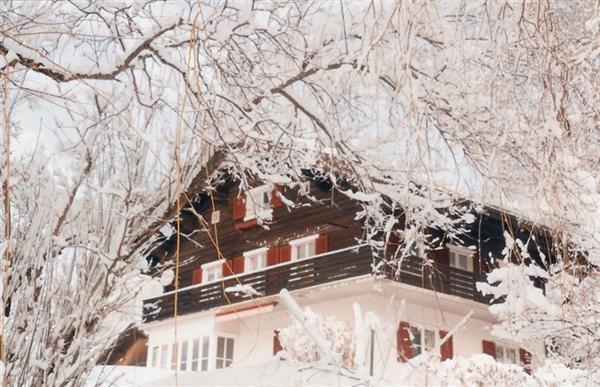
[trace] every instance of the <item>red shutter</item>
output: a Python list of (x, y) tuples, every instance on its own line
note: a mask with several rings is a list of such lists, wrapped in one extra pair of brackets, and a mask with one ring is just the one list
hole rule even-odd
[[(440, 350), (441, 359), (442, 361), (453, 358), (453, 338), (451, 335), (445, 343), (441, 345)], [(443, 339), (449, 333), (440, 329), (439, 334), (440, 338)]]
[(491, 356), (495, 359), (496, 357), (496, 347), (495, 343), (491, 341), (483, 340), (482, 343), (483, 349), (483, 353), (487, 354)]
[(321, 236), (320, 234), (316, 240), (315, 247), (315, 253), (318, 254), (326, 253), (328, 250), (328, 235), (326, 234), (322, 234)]
[(244, 271), (244, 258), (243, 256), (239, 256), (239, 257), (234, 258), (232, 263), (233, 265), (233, 272), (237, 274), (245, 272)]
[(404, 362), (412, 357), (412, 343), (410, 337), (410, 326), (408, 322), (401, 321), (398, 328), (397, 333), (397, 340), (398, 362)]
[(283, 348), (280, 342), (279, 336), (279, 332), (278, 330), (274, 330), (273, 335), (273, 355), (274, 355), (281, 351)]
[(522, 348), (519, 348), (519, 351), (520, 361), (524, 368), (527, 373), (531, 374), (532, 370), (531, 365), (532, 356), (531, 353), (526, 350)]
[(267, 252), (267, 266), (277, 265), (275, 264), (279, 263), (279, 247), (271, 247)]
[(279, 195), (279, 194), (283, 194), (283, 187), (278, 185), (277, 184), (273, 190), (272, 189), (271, 196), (271, 207), (274, 208), (282, 207), (283, 205), (283, 201)]
[(194, 269), (192, 273), (192, 283), (194, 284), (198, 284), (202, 282), (202, 268), (196, 268), (198, 269)]
[(245, 195), (241, 195), (233, 198), (233, 205), (232, 214), (233, 220), (239, 220), (244, 218), (246, 210), (245, 205)]
[(430, 259), (434, 260), (434, 261), (445, 265), (449, 265), (449, 249), (445, 247), (441, 248), (440, 248), (433, 250), (429, 250), (428, 253)]
[(287, 245), (279, 247), (279, 263), (287, 262), (291, 260), (291, 247), (290, 245)]
[(223, 277), (226, 277), (234, 274), (234, 264), (233, 260), (225, 260), (222, 265), (222, 271)]

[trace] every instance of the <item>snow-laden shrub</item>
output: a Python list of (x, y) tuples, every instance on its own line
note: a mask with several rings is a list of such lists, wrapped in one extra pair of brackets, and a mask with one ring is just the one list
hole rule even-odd
[[(323, 337), (334, 353), (339, 354), (342, 365), (347, 368), (353, 368), (354, 347), (352, 330), (347, 327), (346, 323), (332, 316), (322, 317), (314, 312), (309, 308), (305, 308), (305, 324), (311, 327)], [(279, 334), (279, 338), (282, 346), (290, 358), (300, 362), (307, 363), (317, 362), (321, 360), (318, 348), (313, 338), (308, 335), (306, 330), (298, 321), (295, 324), (281, 330)]]
[(459, 357), (441, 362), (435, 358), (429, 358), (424, 362), (400, 384), (408, 386), (477, 386), (496, 387), (513, 386), (536, 387), (583, 386), (588, 385), (589, 381), (584, 372), (570, 369), (561, 364), (549, 363), (540, 368), (532, 375), (527, 374), (519, 365), (505, 364), (495, 361), (491, 356), (480, 354), (467, 358)]

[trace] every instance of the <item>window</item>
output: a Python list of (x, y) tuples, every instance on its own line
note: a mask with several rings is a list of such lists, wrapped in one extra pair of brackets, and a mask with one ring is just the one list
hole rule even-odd
[(449, 250), (449, 262), (450, 266), (456, 268), (467, 271), (473, 271), (473, 262), (472, 258), (473, 252), (466, 248), (459, 246), (448, 246)]
[(314, 256), (316, 249), (316, 239), (318, 238), (318, 234), (296, 240), (290, 241), (290, 244), (292, 248), (292, 260), (299, 260)]
[(516, 349), (498, 345), (496, 345), (496, 360), (499, 362), (511, 364), (518, 364), (517, 361), (517, 351)]
[(264, 185), (253, 189), (249, 191), (246, 200), (246, 212), (244, 220), (248, 220), (256, 218), (258, 216), (267, 218), (271, 216), (271, 189), (268, 185)]
[(222, 260), (212, 262), (202, 265), (202, 282), (210, 282), (218, 280), (222, 278)]
[(175, 343), (152, 347), (152, 363), (153, 367), (160, 363), (160, 368), (164, 369), (169, 367), (168, 361), (170, 356), (171, 363), (169, 368), (176, 370), (197, 372), (217, 368), (225, 368), (231, 366), (233, 360), (234, 342), (233, 338), (225, 337), (205, 336)]
[(300, 183), (299, 184), (299, 194), (305, 196), (309, 195), (310, 193), (310, 181), (305, 181)]
[(189, 342), (185, 341), (181, 343), (181, 353), (180, 366), (180, 370), (185, 371), (187, 367), (188, 347), (188, 343)]
[(155, 369), (158, 365), (159, 348), (158, 346), (154, 346), (152, 350), (152, 361), (151, 366)]
[(267, 254), (268, 248), (261, 248), (244, 253), (244, 268), (245, 272), (251, 272), (259, 270), (267, 266)]
[(424, 350), (427, 351), (431, 351), (435, 348), (436, 340), (436, 331), (416, 326), (411, 326), (410, 328), (412, 347), (412, 356), (414, 357), (421, 354)]
[(160, 368), (161, 368), (165, 369), (166, 367), (168, 346), (165, 344), (161, 346), (161, 355)]
[(178, 343), (174, 343), (172, 344), (171, 361), (172, 359), (171, 365), (171, 369), (175, 370), (177, 362), (178, 358)]
[(217, 340), (216, 369), (229, 367), (232, 363), (233, 359), (233, 352), (234, 342), (233, 338), (222, 337), (218, 337)]

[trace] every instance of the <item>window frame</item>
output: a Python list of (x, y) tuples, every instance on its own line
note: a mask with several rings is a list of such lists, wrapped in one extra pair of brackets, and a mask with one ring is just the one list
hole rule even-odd
[[(161, 369), (186, 371), (196, 373), (210, 371), (217, 369), (230, 367), (233, 363), (235, 354), (236, 336), (225, 333), (214, 333), (201, 336), (187, 336), (183, 339), (176, 342), (160, 342), (152, 345), (152, 355), (151, 364)], [(224, 339), (223, 356), (219, 357), (219, 339)], [(186, 346), (185, 359), (183, 350)], [(231, 347), (227, 344), (231, 341)], [(158, 354), (153, 353), (157, 350)]]
[[(233, 364), (235, 351), (235, 339), (233, 336), (220, 334), (214, 334), (214, 352), (213, 363), (215, 367), (214, 369), (218, 369), (229, 368)], [(223, 356), (219, 358), (219, 338), (224, 340), (223, 352)], [(228, 349), (229, 348), (228, 343), (230, 339), (232, 343), (231, 348), (231, 354)], [(222, 366), (220, 368), (219, 363), (221, 361)], [(230, 355), (230, 357), (227, 356)]]
[[(218, 260), (210, 262), (201, 265), (202, 271), (202, 284), (207, 283), (214, 282), (222, 280), (223, 276), (223, 260)], [(208, 277), (212, 272), (217, 273), (216, 278), (209, 280)]]
[[(439, 332), (437, 329), (427, 326), (416, 324), (410, 324), (409, 329), (411, 344), (412, 352), (411, 359), (419, 355), (424, 353), (424, 351), (430, 352), (434, 350), (440, 339), (439, 336)], [(433, 342), (430, 349), (428, 345), (426, 348), (426, 332), (431, 332), (433, 335)], [(412, 329), (418, 330), (420, 338), (420, 343), (416, 344), (414, 340), (415, 335)], [(419, 349), (418, 353), (415, 353), (415, 347)]]
[[(258, 218), (265, 219), (270, 219), (272, 216), (272, 209), (271, 205), (272, 195), (272, 188), (268, 185), (261, 185), (247, 191), (245, 203), (245, 212), (244, 221), (246, 221)], [(261, 202), (263, 198), (265, 193), (268, 199), (268, 203)], [(260, 206), (256, 203), (261, 203)]]
[[(495, 357), (496, 361), (504, 364), (508, 364), (519, 365), (520, 363), (519, 353), (519, 349), (510, 345), (507, 345), (503, 343), (496, 343), (495, 348)], [(514, 362), (508, 361), (507, 355), (508, 351), (514, 351)], [(502, 353), (502, 356), (499, 356), (499, 353)]]
[[(310, 258), (316, 255), (316, 242), (320, 235), (321, 234), (316, 234), (289, 241), (289, 245), (291, 246), (291, 261), (295, 261)], [(307, 247), (312, 245), (313, 253), (309, 254), (307, 249), (306, 257), (298, 258), (298, 249), (301, 245)]]
[[(244, 272), (249, 273), (259, 271), (265, 269), (267, 266), (267, 255), (269, 248), (267, 247), (264, 247), (252, 250), (243, 253), (244, 259)], [(251, 263), (255, 264), (259, 257), (262, 262), (262, 266), (250, 269)]]
[(309, 196), (311, 192), (311, 184), (310, 180), (306, 180), (299, 183), (298, 186), (299, 186), (298, 191), (301, 196)]
[[(474, 271), (473, 262), (474, 251), (463, 246), (453, 245), (448, 245), (448, 258), (449, 266), (453, 268), (465, 271), (472, 272)], [(460, 267), (456, 261), (461, 256), (466, 256), (466, 268)]]

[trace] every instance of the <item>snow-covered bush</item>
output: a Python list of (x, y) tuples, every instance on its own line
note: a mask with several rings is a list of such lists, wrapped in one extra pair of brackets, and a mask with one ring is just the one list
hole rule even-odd
[[(313, 312), (310, 308), (306, 308), (304, 313), (306, 317), (304, 323), (312, 328), (317, 332), (328, 342), (330, 348), (337, 354), (339, 354), (343, 366), (347, 368), (353, 368), (354, 346), (353, 341), (352, 330), (348, 329), (346, 323), (332, 316), (323, 317)], [(298, 321), (295, 324), (280, 331), (279, 338), (282, 346), (290, 358), (300, 362), (307, 363), (318, 362), (320, 359), (319, 351), (314, 339), (308, 335), (306, 330)]]
[(521, 366), (500, 363), (487, 355), (475, 355), (468, 358), (460, 357), (442, 362), (432, 357), (422, 364), (412, 373), (407, 380), (403, 381), (401, 385), (422, 386), (476, 386), (497, 387), (512, 386), (535, 387), (584, 386), (588, 385), (588, 380), (583, 372), (571, 370), (559, 364), (548, 363), (532, 375), (527, 374)]

